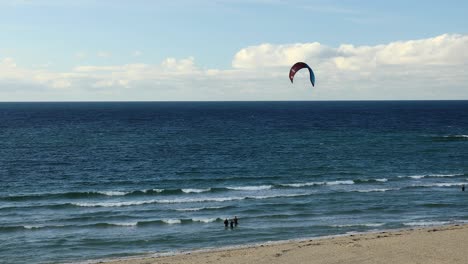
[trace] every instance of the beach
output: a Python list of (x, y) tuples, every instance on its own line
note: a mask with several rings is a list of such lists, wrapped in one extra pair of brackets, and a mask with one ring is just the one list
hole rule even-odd
[(107, 264), (138, 264), (163, 263), (167, 264), (190, 263), (220, 263), (227, 264), (244, 263), (267, 264), (281, 263), (285, 264), (290, 263), (374, 263), (467, 263), (468, 241), (468, 225), (449, 225), (414, 229), (383, 231), (367, 233), (362, 233), (290, 242), (257, 245), (252, 247), (183, 253), (170, 256), (134, 258), (105, 262)]

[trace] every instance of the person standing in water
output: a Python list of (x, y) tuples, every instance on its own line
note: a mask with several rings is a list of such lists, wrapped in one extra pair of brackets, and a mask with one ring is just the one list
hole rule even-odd
[(227, 217), (224, 221), (225, 228), (227, 228), (229, 223)]
[(465, 191), (465, 185), (462, 185), (462, 191)]

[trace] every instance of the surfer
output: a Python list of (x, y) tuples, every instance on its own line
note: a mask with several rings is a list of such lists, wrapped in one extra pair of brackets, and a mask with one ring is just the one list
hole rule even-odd
[(229, 223), (227, 217), (224, 221), (225, 228), (227, 228)]

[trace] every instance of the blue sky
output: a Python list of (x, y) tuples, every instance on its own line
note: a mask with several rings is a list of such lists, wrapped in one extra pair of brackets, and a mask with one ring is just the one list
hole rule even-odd
[[(242, 0), (194, 1), (183, 0), (159, 1), (83, 0), (79, 1), (57, 0), (0, 0), (0, 67), (4, 72), (0, 77), (0, 101), (45, 100), (284, 100), (413, 99), (468, 99), (468, 87), (463, 83), (466, 79), (461, 72), (453, 72), (453, 68), (466, 68), (466, 63), (449, 54), (467, 53), (468, 5), (467, 1), (323, 1)], [(317, 73), (317, 91), (290, 85), (287, 79), (288, 64), (293, 59), (307, 61)], [(393, 47), (391, 43), (403, 43), (397, 53), (401, 60), (381, 60), (370, 68), (356, 59), (374, 60)], [(458, 79), (445, 94), (435, 90), (447, 85), (435, 86), (424, 82), (436, 72), (446, 79)], [(394, 92), (388, 91), (395, 83), (401, 90), (405, 79), (411, 81), (407, 88), (419, 86), (422, 92), (429, 84), (433, 94), (413, 92), (408, 98), (400, 89)], [(430, 51), (407, 58), (408, 52), (401, 52), (411, 46), (412, 52), (440, 47), (438, 36), (444, 36), (441, 52), (433, 55)], [(395, 70), (401, 82), (391, 83), (392, 74), (385, 75), (393, 65), (399, 65), (401, 61), (402, 67), (410, 67), (406, 71)], [(348, 49), (345, 58), (353, 57), (352, 63), (360, 67), (341, 63), (344, 56), (329, 53), (341, 53), (345, 44), (353, 45), (353, 50)], [(243, 50), (248, 51), (252, 58), (246, 58), (255, 68), (239, 62), (239, 53)], [(373, 54), (363, 54), (363, 47), (372, 47)], [(274, 61), (269, 60), (275, 54), (284, 54), (288, 54)], [(379, 93), (373, 87), (384, 86), (386, 91)], [(178, 69), (178, 74), (164, 73), (169, 69)], [(316, 48), (307, 48), (308, 43), (317, 43)], [(350, 82), (354, 88), (344, 89)], [(267, 51), (259, 48), (269, 44)], [(424, 41), (415, 46), (412, 41)], [(292, 51), (290, 46), (301, 44)], [(422, 59), (419, 66), (415, 56)], [(353, 76), (363, 74), (357, 81)], [(269, 69), (269, 61), (276, 66)], [(280, 81), (282, 71), (286, 78)]]

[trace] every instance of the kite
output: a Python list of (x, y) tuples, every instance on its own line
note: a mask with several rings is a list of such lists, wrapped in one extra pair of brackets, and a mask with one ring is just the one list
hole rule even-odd
[(310, 77), (310, 81), (313, 87), (315, 84), (315, 76), (312, 69), (305, 63), (303, 62), (296, 62), (291, 68), (289, 74), (289, 78), (291, 81), (291, 83), (293, 83), (293, 79), (297, 71), (302, 70), (300, 69), (307, 68), (309, 71)]

